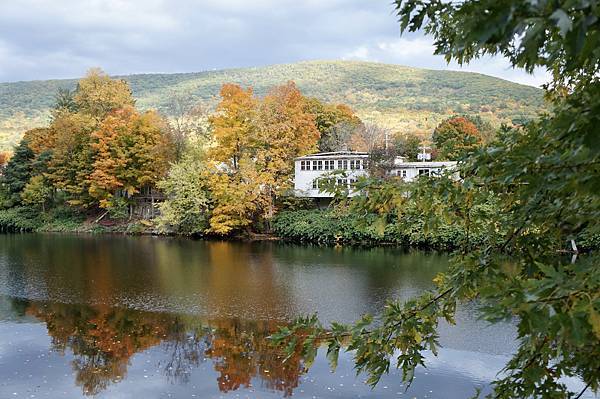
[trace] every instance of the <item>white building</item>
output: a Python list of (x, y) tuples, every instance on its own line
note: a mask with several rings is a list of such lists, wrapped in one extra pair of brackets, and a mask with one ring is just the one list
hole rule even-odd
[[(405, 181), (411, 181), (422, 175), (429, 176), (433, 176), (440, 175), (445, 170), (451, 170), (456, 167), (457, 161), (424, 161), (422, 162), (396, 162), (390, 173), (393, 176), (399, 177)], [(454, 172), (454, 178), (459, 179), (460, 177), (458, 172)]]
[[(351, 196), (357, 194), (351, 191), (351, 186), (359, 177), (367, 175), (368, 153), (364, 152), (341, 151), (337, 152), (318, 153), (296, 158), (294, 183), (296, 195), (301, 197), (322, 198), (332, 198), (332, 193), (320, 191), (319, 180), (336, 171), (345, 171), (344, 176), (336, 176), (336, 183), (347, 187)], [(405, 162), (405, 158), (397, 157), (394, 162), (394, 166), (390, 172), (392, 176), (397, 176), (406, 181), (410, 181), (421, 175), (434, 176), (440, 174), (443, 169), (456, 167), (456, 162)]]
[(349, 187), (353, 183), (361, 176), (368, 174), (366, 169), (368, 157), (368, 153), (362, 152), (339, 151), (313, 154), (301, 157), (295, 159), (295, 175), (294, 182), (296, 195), (304, 197), (323, 198), (329, 198), (333, 196), (329, 193), (320, 191), (319, 186), (319, 180), (334, 171), (345, 171), (346, 176), (337, 178), (337, 184), (343, 184)]

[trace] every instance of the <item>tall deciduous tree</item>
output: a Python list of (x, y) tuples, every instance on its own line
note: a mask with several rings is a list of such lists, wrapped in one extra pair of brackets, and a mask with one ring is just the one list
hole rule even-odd
[(208, 229), (211, 207), (211, 195), (207, 175), (200, 172), (206, 169), (206, 157), (203, 140), (196, 140), (189, 143), (180, 160), (172, 165), (166, 177), (157, 184), (158, 188), (162, 190), (167, 198), (160, 205), (160, 215), (158, 220), (160, 228), (166, 231), (174, 231), (185, 235), (203, 234)]
[(432, 140), (438, 152), (438, 158), (446, 160), (456, 160), (465, 156), (471, 153), (482, 144), (482, 139), (478, 129), (473, 122), (466, 118), (459, 116), (450, 118), (440, 123), (433, 132)]
[(128, 106), (133, 106), (135, 103), (129, 86), (127, 82), (123, 80), (117, 80), (111, 78), (99, 68), (95, 68), (89, 70), (85, 77), (79, 81), (74, 96), (75, 107), (70, 106), (67, 108), (76, 108), (78, 112), (81, 112), (92, 116), (98, 120), (102, 119), (112, 111)]
[(314, 115), (316, 126), (320, 133), (320, 139), (318, 145), (319, 151), (326, 152), (348, 150), (351, 136), (362, 126), (361, 120), (357, 117), (352, 109), (346, 105), (342, 104), (330, 104), (324, 103), (315, 98), (308, 98), (307, 103), (308, 111)]
[(211, 219), (211, 231), (223, 234), (249, 226), (254, 221), (269, 221), (275, 211), (275, 198), (291, 186), (291, 178), (293, 171), (293, 159), (298, 156), (316, 150), (320, 132), (316, 127), (314, 114), (309, 111), (308, 102), (292, 81), (275, 88), (262, 100), (255, 98), (250, 89), (246, 90), (234, 85), (224, 85), (221, 91), (222, 100), (217, 109), (217, 115), (211, 118), (215, 144), (209, 151), (209, 159), (212, 166), (209, 180), (215, 204)]
[(94, 141), (91, 146), (95, 152), (95, 159), (93, 163), (93, 170), (89, 177), (89, 194), (100, 201), (100, 207), (110, 207), (112, 199), (119, 189), (129, 195), (136, 194), (143, 186), (152, 186), (165, 175), (173, 153), (172, 145), (164, 131), (164, 122), (156, 113), (151, 111), (139, 114), (130, 106), (117, 111), (105, 118), (100, 126), (92, 135)]
[(86, 114), (80, 113), (73, 114), (69, 113), (63, 113), (54, 120), (50, 128), (55, 139), (55, 144), (52, 149), (52, 157), (49, 162), (47, 177), (53, 186), (65, 194), (67, 200), (71, 205), (86, 206), (93, 204), (94, 200), (89, 195), (89, 177), (93, 170), (94, 152), (91, 146), (92, 142), (91, 134), (96, 128), (98, 123), (94, 118)]

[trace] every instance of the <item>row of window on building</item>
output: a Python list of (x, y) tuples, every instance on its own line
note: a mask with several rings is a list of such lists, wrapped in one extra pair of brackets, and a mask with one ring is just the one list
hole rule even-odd
[[(336, 180), (336, 185), (341, 186), (346, 186), (355, 184), (357, 181), (357, 179), (351, 178), (339, 178), (337, 179)], [(319, 179), (314, 179), (312, 183), (312, 188), (314, 189), (318, 189), (319, 187)], [(329, 180), (327, 183), (331, 184), (330, 183)]]
[(337, 160), (337, 169), (335, 166), (335, 160), (325, 160), (305, 161), (301, 161), (300, 165), (300, 169), (304, 171), (307, 170), (355, 170), (366, 169), (366, 162), (360, 159), (354, 160)]

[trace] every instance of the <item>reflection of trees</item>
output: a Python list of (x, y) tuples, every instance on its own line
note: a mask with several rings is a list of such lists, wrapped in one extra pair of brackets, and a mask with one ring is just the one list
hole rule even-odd
[(203, 361), (210, 359), (219, 375), (217, 382), (219, 391), (227, 392), (252, 385), (252, 380), (257, 379), (269, 389), (279, 391), (289, 397), (298, 385), (300, 377), (306, 370), (303, 359), (296, 353), (283, 363), (283, 354), (266, 339), (282, 323), (274, 321), (255, 321), (251, 322), (227, 319), (200, 321), (189, 316), (174, 315), (169, 313), (146, 312), (100, 305), (83, 305), (37, 302), (16, 303), (20, 309), (24, 307), (26, 313), (46, 323), (48, 333), (51, 337), (53, 349), (63, 354), (69, 349), (73, 354), (72, 366), (76, 375), (76, 384), (80, 386), (85, 394), (95, 395), (106, 389), (112, 383), (116, 383), (126, 377), (129, 360), (134, 354), (159, 345), (166, 355), (158, 364), (169, 380), (179, 383), (188, 383), (192, 371)]
[(261, 322), (245, 323), (228, 320), (222, 321), (210, 323), (213, 328), (211, 334), (210, 345), (205, 354), (214, 360), (214, 367), (220, 374), (218, 378), (219, 389), (224, 392), (235, 390), (243, 386), (250, 386), (252, 377), (259, 377), (268, 389), (280, 391), (286, 396), (290, 396), (298, 385), (300, 376), (306, 371), (302, 359), (298, 354), (294, 354), (284, 362), (282, 353), (273, 347), (266, 337), (278, 329), (279, 322)]

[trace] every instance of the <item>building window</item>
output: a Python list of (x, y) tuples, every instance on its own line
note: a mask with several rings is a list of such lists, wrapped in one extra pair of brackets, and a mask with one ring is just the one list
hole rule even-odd
[(337, 185), (342, 185), (346, 186), (347, 184), (347, 179), (338, 178), (337, 181)]
[(317, 161), (317, 170), (323, 170), (323, 161)]
[(419, 176), (423, 176), (422, 175), (426, 176), (430, 176), (430, 170), (428, 169), (419, 169), (418, 174), (419, 172)]
[(356, 160), (355, 163), (356, 169), (361, 169), (362, 167), (362, 161), (360, 160)]
[(310, 165), (309, 161), (301, 161), (301, 170), (305, 170), (310, 169), (309, 166)]
[(324, 166), (325, 166), (324, 170), (333, 170), (334, 168), (335, 161), (331, 160), (325, 160), (324, 162), (325, 162)]
[(312, 188), (314, 189), (318, 189), (318, 180), (316, 179), (312, 181)]
[(341, 160), (337, 160), (337, 169), (344, 169), (343, 166), (343, 161)]
[(354, 160), (350, 160), (350, 170), (354, 170), (355, 168), (355, 162)]

